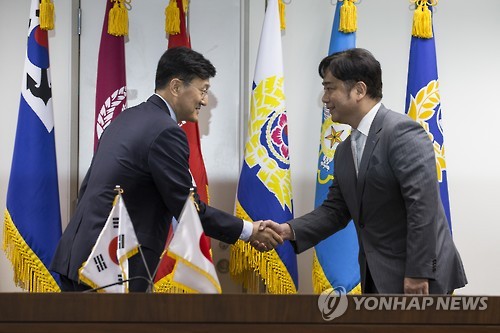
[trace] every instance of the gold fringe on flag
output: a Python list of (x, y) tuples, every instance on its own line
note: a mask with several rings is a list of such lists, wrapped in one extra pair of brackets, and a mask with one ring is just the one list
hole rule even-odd
[(355, 4), (355, 0), (341, 0), (344, 2), (340, 10), (340, 15), (339, 31), (345, 33), (351, 33), (357, 31), (357, 8)]
[[(281, 260), (277, 252), (273, 250), (266, 252), (260, 252), (256, 250), (248, 243), (238, 240), (237, 243), (231, 246), (230, 263), (230, 272), (232, 279), (241, 284), (251, 292), (258, 292), (260, 279), (262, 279), (264, 283), (267, 287), (267, 291), (272, 294), (293, 294), (297, 293), (296, 287), (287, 269)], [(253, 221), (237, 202), (236, 212), (236, 216), (248, 221)]]
[[(312, 277), (313, 291), (316, 294), (320, 294), (325, 291), (333, 288), (326, 276), (320, 264), (315, 251), (313, 253), (312, 273)], [(348, 294), (358, 295), (361, 294), (361, 286), (359, 282), (352, 290), (348, 291)]]
[(280, 28), (281, 30), (285, 30), (286, 28), (285, 9), (285, 5), (283, 1), (284, 0), (279, 0), (278, 3), (279, 10), (280, 24)]
[(174, 281), (173, 280), (172, 274), (168, 274), (160, 280), (154, 284), (154, 293), (168, 293), (172, 294), (172, 293), (176, 294), (192, 293), (196, 293), (196, 292)]
[(54, 4), (50, 1), (52, 0), (41, 0), (40, 7), (39, 15), (40, 23), (40, 28), (44, 30), (53, 30), (54, 28)]
[(108, 19), (108, 34), (115, 36), (124, 36), (128, 35), (128, 11), (125, 5), (125, 1), (129, 5), (131, 0), (108, 0), (114, 2), (113, 7), (110, 9)]
[[(193, 293), (193, 291), (178, 283), (173, 280), (173, 271), (166, 275), (154, 284), (153, 292), (156, 293)], [(164, 250), (160, 258), (160, 263), (164, 255), (167, 255), (167, 250)]]
[(180, 11), (177, 5), (177, 0), (170, 0), (170, 1), (169, 5), (165, 8), (165, 18), (166, 16), (165, 25), (165, 32), (170, 35), (175, 35), (180, 33)]
[(230, 265), (230, 272), (233, 279), (242, 285), (251, 292), (258, 292), (258, 280), (253, 280), (254, 273), (260, 276), (267, 288), (267, 291), (272, 294), (293, 294), (297, 293), (295, 285), (285, 266), (279, 257), (277, 252), (273, 250), (266, 252), (260, 252), (256, 250), (249, 244), (239, 240), (237, 243), (231, 246)]
[(14, 281), (16, 285), (30, 292), (61, 292), (60, 288), (44, 264), (25, 241), (17, 229), (13, 222), (9, 212), (5, 209), (4, 218), (3, 249), (7, 257), (11, 261), (14, 271)]
[(438, 0), (411, 0), (409, 1), (415, 4), (415, 9), (413, 18), (412, 31), (412, 36), (422, 38), (428, 39), (433, 37), (432, 24), (432, 13), (427, 6), (434, 6), (438, 4)]

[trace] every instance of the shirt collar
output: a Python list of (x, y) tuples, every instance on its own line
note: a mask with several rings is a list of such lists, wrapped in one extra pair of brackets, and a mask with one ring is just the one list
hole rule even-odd
[(380, 107), (382, 102), (380, 100), (362, 119), (359, 124), (357, 128), (357, 130), (363, 134), (363, 135), (368, 136), (369, 131), (372, 123)]
[(175, 112), (174, 112), (169, 104), (162, 96), (157, 93), (154, 94), (156, 95), (162, 99), (164, 101), (168, 108), (170, 113), (171, 118), (177, 123), (177, 120)]

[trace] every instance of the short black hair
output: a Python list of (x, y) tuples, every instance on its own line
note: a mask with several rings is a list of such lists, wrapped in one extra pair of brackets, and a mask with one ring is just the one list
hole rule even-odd
[(159, 60), (156, 73), (155, 84), (155, 90), (163, 88), (174, 78), (177, 78), (188, 83), (195, 78), (200, 78), (204, 80), (208, 79), (216, 75), (216, 68), (203, 55), (187, 47), (176, 47), (166, 50)]
[(382, 73), (380, 64), (368, 50), (360, 48), (353, 48), (344, 51), (338, 52), (326, 57), (321, 61), (318, 70), (320, 75), (323, 79), (327, 71), (328, 71), (336, 78), (342, 81), (349, 91), (357, 82), (361, 81), (365, 83), (367, 87), (367, 95), (375, 99), (382, 99)]

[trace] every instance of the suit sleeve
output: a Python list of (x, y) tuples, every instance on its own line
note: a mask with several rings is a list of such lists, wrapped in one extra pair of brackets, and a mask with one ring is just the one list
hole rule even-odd
[[(150, 148), (149, 163), (154, 180), (162, 197), (163, 201), (169, 210), (173, 213), (174, 217), (178, 218), (192, 186), (192, 178), (189, 172), (189, 149), (186, 136), (182, 129), (175, 126), (164, 130), (156, 139)], [(199, 215), (206, 235), (228, 243), (233, 243), (237, 241), (241, 233), (243, 226), (243, 221), (229, 214), (209, 206), (202, 202), (196, 194), (195, 198), (200, 208)]]
[[(322, 204), (311, 212), (298, 218), (292, 220), (288, 222), (292, 227), (295, 233), (296, 239), (292, 244), (296, 252), (300, 253), (314, 246), (318, 243), (340, 230), (346, 227), (351, 218), (348, 208), (344, 200), (342, 193), (338, 184), (334, 172), (334, 178), (329, 190), (327, 197)], [(337, 149), (336, 156), (339, 151)]]
[(416, 122), (409, 120), (397, 125), (392, 135), (392, 146), (389, 151), (389, 159), (393, 171), (400, 185), (401, 192), (405, 205), (407, 217), (406, 262), (405, 277), (434, 279), (435, 275), (432, 262), (436, 260), (437, 226), (435, 219), (438, 214), (438, 205), (440, 204), (439, 191), (436, 175), (435, 155), (432, 143), (424, 129)]

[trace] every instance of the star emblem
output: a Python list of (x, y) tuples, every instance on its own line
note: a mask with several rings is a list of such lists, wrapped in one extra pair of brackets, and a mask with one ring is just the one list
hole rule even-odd
[(333, 126), (331, 126), (331, 133), (324, 138), (330, 141), (330, 150), (335, 144), (336, 143), (341, 143), (342, 141), (341, 136), (344, 130), (336, 131), (335, 130)]

